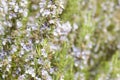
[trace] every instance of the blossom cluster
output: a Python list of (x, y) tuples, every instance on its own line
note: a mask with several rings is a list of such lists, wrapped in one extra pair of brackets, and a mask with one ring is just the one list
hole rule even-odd
[[(60, 24), (60, 20), (58, 19), (59, 15), (60, 14), (61, 14), (64, 8), (62, 0), (54, 0), (56, 1), (48, 0), (36, 0), (38, 1), (30, 0), (32, 1), (26, 0), (8, 0), (10, 1), (5, 0), (1, 0), (0, 3), (0, 50), (0, 75), (1, 79), (5, 79), (8, 80), (11, 78), (8, 76), (12, 76), (11, 79), (15, 79), (22, 80), (34, 78), (36, 80), (52, 80), (51, 74), (52, 76), (53, 72), (54, 74), (55, 68), (54, 66), (51, 66), (51, 62), (49, 58), (48, 59), (49, 55), (48, 53), (52, 53), (51, 54), (55, 53), (55, 50), (59, 49), (59, 45), (55, 44), (54, 45), (54, 40), (51, 38), (54, 37), (53, 33), (55, 32), (54, 29), (56, 30), (60, 30), (59, 29), (57, 29), (58, 26), (62, 28), (67, 26), (66, 25), (62, 26), (57, 25)], [(61, 33), (64, 32), (66, 33), (67, 29), (65, 30), (61, 30)], [(34, 67), (37, 66), (38, 68)]]

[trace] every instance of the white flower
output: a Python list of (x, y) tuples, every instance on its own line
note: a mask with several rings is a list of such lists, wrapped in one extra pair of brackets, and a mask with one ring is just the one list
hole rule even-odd
[(54, 24), (56, 22), (54, 20), (50, 20), (49, 22), (50, 24)]
[(12, 60), (11, 56), (9, 56), (8, 59), (9, 62), (13, 61)]
[(25, 73), (29, 74), (33, 77), (35, 77), (35, 72), (33, 68), (31, 67), (29, 67), (28, 70), (27, 69)]
[(28, 16), (28, 10), (26, 8), (23, 13), (23, 16), (26, 17)]
[(7, 25), (10, 27), (12, 27), (12, 23), (8, 22), (7, 21)]
[(15, 2), (11, 1), (13, 2), (9, 2), (9, 5), (15, 6)]
[(25, 5), (27, 4), (27, 0), (23, 0), (26, 1), (26, 4), (24, 2), (20, 2), (20, 5), (23, 7), (27, 6)]
[(75, 22), (73, 25), (73, 31), (77, 30), (78, 28), (78, 26)]
[(25, 80), (25, 75), (20, 75), (18, 78), (18, 80)]
[(1, 1), (1, 2), (4, 8), (5, 7), (7, 6), (7, 2), (4, 0)]
[(50, 74), (53, 74), (54, 72), (54, 68), (50, 68)]
[(24, 12), (22, 8), (19, 8), (19, 11), (17, 12), (22, 13)]
[(11, 53), (13, 53), (17, 51), (17, 47), (14, 45), (12, 45), (12, 48)]
[(4, 35), (4, 27), (3, 29), (2, 25), (0, 25), (0, 35)]
[(58, 36), (58, 33), (54, 30), (53, 34), (54, 36)]
[(88, 33), (85, 37), (86, 40), (89, 40), (90, 36)]
[(6, 45), (7, 40), (5, 38), (2, 42), (3, 45)]
[(46, 16), (50, 15), (51, 12), (49, 10), (45, 10), (42, 14), (43, 17)]
[(22, 55), (24, 54), (24, 50), (22, 49), (20, 52), (21, 56)]
[(36, 5), (32, 5), (32, 9), (37, 10), (38, 8), (38, 6)]
[(41, 78), (35, 77), (36, 80), (41, 80)]
[(14, 12), (18, 12), (19, 8), (19, 6), (17, 4), (14, 9)]
[(63, 74), (60, 78), (60, 80), (64, 80), (64, 76)]
[(65, 36), (61, 36), (60, 39), (62, 41), (68, 41), (68, 38)]
[(43, 60), (42, 59), (38, 59), (38, 64), (43, 64)]
[(9, 69), (10, 71), (11, 66), (9, 63), (6, 68), (6, 69), (9, 73)]
[(44, 55), (42, 56), (46, 58), (47, 57), (47, 53), (46, 53), (45, 49), (41, 49), (41, 54)]
[(41, 71), (43, 76), (47, 76), (48, 74), (49, 73), (45, 70), (43, 70)]
[(60, 48), (60, 46), (58, 45), (52, 44), (54, 43), (49, 43), (50, 47), (51, 52), (52, 51), (61, 49)]
[(62, 25), (62, 28), (65, 30), (63, 31), (70, 32), (72, 28), (70, 22), (66, 22), (66, 23)]
[(2, 74), (2, 75), (3, 80), (6, 76), (5, 74)]
[(61, 25), (59, 22), (57, 24), (58, 26), (56, 30), (59, 34), (60, 35), (68, 35), (68, 34), (71, 30), (72, 28), (69, 22), (67, 22)]
[(3, 65), (2, 62), (1, 64), (0, 62), (0, 69)]

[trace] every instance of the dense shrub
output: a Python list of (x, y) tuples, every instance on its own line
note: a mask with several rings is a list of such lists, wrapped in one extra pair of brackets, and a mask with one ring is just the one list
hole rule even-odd
[(120, 38), (119, 40), (120, 32), (120, 15), (119, 17), (120, 9), (120, 2), (116, 0), (115, 1), (111, 0), (107, 1), (108, 0), (101, 0), (97, 1), (91, 0), (1, 0), (0, 3), (0, 80), (102, 80), (118, 80), (120, 77), (120, 71), (119, 67), (120, 67), (119, 63), (120, 63), (119, 59), (120, 55)]

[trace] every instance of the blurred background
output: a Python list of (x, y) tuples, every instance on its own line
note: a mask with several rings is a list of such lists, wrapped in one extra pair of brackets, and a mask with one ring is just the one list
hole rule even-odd
[[(80, 56), (75, 57), (75, 64), (76, 64), (75, 68), (76, 74), (76, 79), (74, 80), (83, 80), (85, 79), (81, 79), (85, 74), (86, 76), (85, 80), (119, 80), (120, 78), (120, 55), (120, 0), (73, 0), (68, 0), (65, 6), (65, 11), (64, 9), (62, 16), (61, 14), (61, 19), (65, 20), (63, 21), (68, 21), (68, 20), (72, 23), (77, 23), (79, 27), (79, 29), (77, 30), (74, 42), (74, 45), (77, 46), (73, 48), (73, 52), (78, 50), (78, 54), (75, 52), (76, 55), (78, 55)], [(79, 54), (79, 50), (82, 53), (80, 54)], [(79, 72), (76, 71), (81, 71)]]

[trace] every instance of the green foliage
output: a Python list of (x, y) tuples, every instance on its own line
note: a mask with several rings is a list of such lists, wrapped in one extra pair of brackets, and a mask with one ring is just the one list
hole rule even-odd
[[(12, 27), (5, 27), (5, 34), (0, 36), (0, 56), (4, 50), (9, 53), (15, 51), (11, 54), (7, 54), (10, 56), (6, 56), (0, 60), (0, 80), (17, 80), (21, 75), (25, 76), (24, 80), (37, 80), (36, 77), (40, 77), (43, 80), (47, 80), (47, 78), (51, 76), (53, 80), (108, 80), (106, 79), (113, 80), (117, 80), (120, 76), (120, 53), (119, 49), (120, 43), (119, 35), (120, 37), (119, 18), (116, 22), (114, 19), (114, 11), (110, 11), (118, 4), (117, 1), (110, 0), (108, 2), (104, 0), (95, 1), (93, 0), (65, 0), (65, 9), (63, 10), (62, 5), (59, 0), (51, 0), (51, 2), (47, 1), (44, 6), (46, 10), (38, 9), (34, 10), (35, 5), (39, 6), (39, 0), (33, 1), (35, 0), (29, 1), (25, 8), (28, 9), (28, 15), (25, 17), (16, 13), (17, 17), (10, 20), (7, 13), (5, 18), (12, 23)], [(17, 20), (21, 21), (22, 27), (16, 29)], [(27, 69), (29, 67), (30, 69), (33, 68), (36, 76), (35, 78), (33, 74), (29, 73), (31, 70)], [(58, 36), (56, 37), (53, 33), (58, 26), (60, 29), (58, 27)], [(78, 28), (74, 31), (74, 26), (71, 27), (71, 25), (77, 24)], [(67, 25), (61, 23), (68, 21), (71, 23)], [(54, 15), (46, 12), (53, 10)], [(53, 43), (56, 50), (50, 48)], [(54, 69), (53, 73), (49, 73), (51, 68)], [(2, 20), (1, 13), (0, 14), (0, 20)], [(34, 29), (30, 28), (31, 24)], [(68, 27), (72, 28), (67, 31)], [(17, 73), (19, 68), (22, 69)], [(41, 14), (37, 14), (42, 10)], [(48, 4), (53, 7), (48, 7)], [(115, 16), (120, 14), (118, 12)], [(61, 21), (58, 20), (60, 16)], [(36, 16), (40, 16), (37, 19)], [(113, 1), (112, 4), (110, 1)], [(11, 43), (9, 40), (10, 37)], [(44, 4), (44, 0), (42, 4), (43, 4)], [(23, 53), (20, 51), (24, 51)], [(54, 12), (55, 8), (55, 14)], [(66, 39), (66, 41), (63, 40)], [(59, 48), (56, 47), (59, 46)], [(1, 24), (0, 27), (1, 29)], [(32, 51), (31, 49), (32, 46)]]

